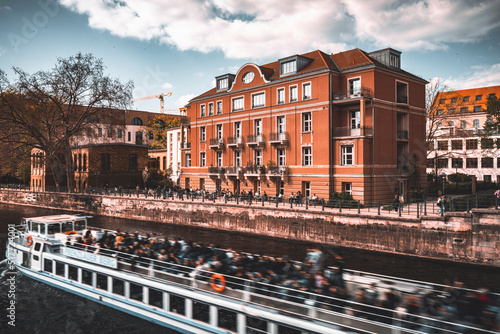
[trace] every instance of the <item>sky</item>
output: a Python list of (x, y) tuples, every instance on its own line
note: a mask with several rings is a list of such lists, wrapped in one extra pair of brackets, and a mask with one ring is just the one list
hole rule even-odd
[[(389, 47), (402, 51), (401, 68), (430, 81), (438, 79), (452, 89), (460, 89), (500, 85), (500, 0), (365, 0), (91, 0), (0, 0), (0, 67), (12, 82), (16, 80), (11, 67), (18, 67), (29, 73), (53, 68), (58, 58), (66, 58), (79, 52), (90, 53), (103, 60), (108, 75), (124, 82), (131, 80), (135, 83), (134, 99), (172, 91), (171, 97), (165, 97), (165, 110), (177, 110), (191, 99), (215, 86), (215, 77), (227, 73), (236, 73), (240, 67), (248, 63), (262, 65), (289, 56), (319, 49), (329, 54), (356, 48), (369, 52)], [(159, 101), (157, 98), (134, 102), (132, 109), (160, 112)]]

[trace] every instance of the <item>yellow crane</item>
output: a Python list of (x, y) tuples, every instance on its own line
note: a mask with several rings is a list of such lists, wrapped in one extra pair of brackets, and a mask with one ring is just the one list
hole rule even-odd
[(160, 110), (163, 115), (164, 111), (164, 97), (167, 96), (167, 97), (172, 95), (172, 92), (167, 92), (169, 93), (164, 93), (151, 96), (143, 97), (132, 100), (132, 102), (150, 99), (157, 98), (160, 100)]

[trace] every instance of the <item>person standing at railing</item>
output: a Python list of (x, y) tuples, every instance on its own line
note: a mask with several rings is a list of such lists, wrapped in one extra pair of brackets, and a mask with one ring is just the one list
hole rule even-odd
[(398, 212), (400, 202), (398, 196), (399, 195), (395, 195), (395, 198), (393, 200), (393, 207), (396, 213), (397, 212)]

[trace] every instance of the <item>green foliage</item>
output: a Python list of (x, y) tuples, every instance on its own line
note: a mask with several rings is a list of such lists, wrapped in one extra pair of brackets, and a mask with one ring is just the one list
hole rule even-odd
[(176, 127), (180, 125), (180, 116), (171, 115), (167, 114), (160, 114), (150, 121), (145, 128), (146, 133), (150, 139), (150, 146), (155, 149), (167, 148), (168, 141), (167, 132), (170, 128)]
[(485, 131), (489, 134), (496, 133), (500, 133), (500, 100), (495, 96), (490, 98), (489, 96), (487, 104), (486, 112), (488, 120), (484, 127)]
[(339, 200), (339, 199), (344, 201), (345, 200), (353, 200), (353, 198), (351, 194), (345, 192), (337, 193), (339, 192), (335, 192), (331, 194), (330, 199), (331, 200)]
[(471, 176), (461, 173), (455, 173), (457, 174), (452, 174), (448, 175), (448, 181), (454, 183), (462, 183), (471, 182), (472, 180)]

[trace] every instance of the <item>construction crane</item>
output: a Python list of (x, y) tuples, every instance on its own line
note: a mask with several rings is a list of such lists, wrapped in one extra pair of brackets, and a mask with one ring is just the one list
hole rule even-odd
[(162, 99), (166, 96), (171, 96), (172, 94), (172, 92), (167, 92), (169, 93), (164, 93), (146, 97), (143, 97), (132, 100), (132, 102), (144, 100), (150, 99), (157, 98), (160, 100), (160, 110), (163, 115), (164, 111), (164, 99)]

